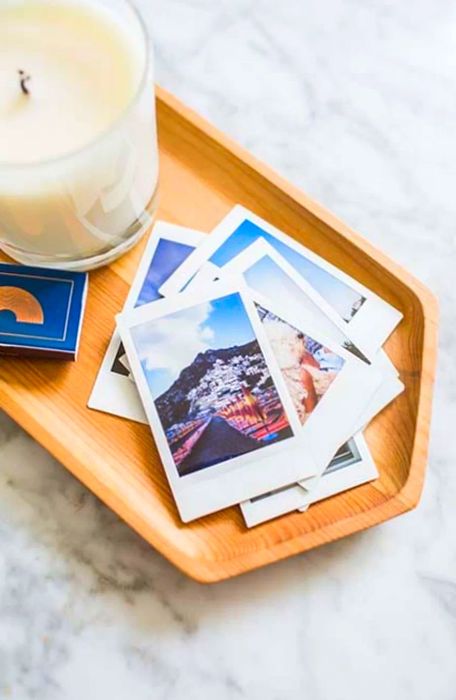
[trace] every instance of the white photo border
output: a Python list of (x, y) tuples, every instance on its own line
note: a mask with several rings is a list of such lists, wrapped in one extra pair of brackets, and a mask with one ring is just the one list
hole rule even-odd
[[(360, 359), (364, 358), (368, 361), (372, 361), (373, 357), (367, 358), (350, 338), (350, 328), (333, 308), (309, 283), (305, 278), (296, 271), (280, 253), (263, 238), (258, 238), (257, 240), (232, 259), (222, 268), (218, 268), (211, 263), (205, 265), (190, 283), (192, 288), (197, 284), (200, 286), (207, 282), (209, 275), (215, 275), (220, 279), (225, 279), (230, 275), (244, 275), (250, 269), (263, 259), (268, 258), (284, 273), (303, 294), (309, 298), (313, 305), (317, 306), (332, 326), (331, 330), (321, 329), (324, 334), (328, 336), (333, 332), (340, 332), (342, 340), (350, 341), (361, 355)], [(310, 322), (314, 327), (319, 327), (320, 321), (306, 318), (303, 314), (302, 323)], [(300, 317), (302, 312), (300, 308), (295, 308), (293, 312), (296, 318)], [(341, 344), (338, 339), (334, 338), (335, 343)], [(246, 284), (250, 286), (246, 279)]]
[[(273, 354), (266, 341), (263, 328), (246, 286), (218, 281), (205, 291), (186, 291), (174, 298), (168, 298), (127, 311), (117, 317), (118, 327), (161, 458), (182, 519), (186, 522), (245, 500), (261, 493), (316, 474), (318, 469), (313, 460), (305, 439), (300, 435), (300, 422)], [(182, 477), (178, 475), (172, 454), (132, 338), (132, 331), (135, 327), (212, 300), (221, 298), (230, 294), (239, 294), (244, 306), (288, 419), (294, 436), (264, 447), (260, 459), (258, 450)]]
[[(354, 435), (365, 424), (366, 408), (383, 382), (383, 375), (381, 371), (361, 360), (326, 336), (316, 327), (308, 323), (304, 326), (301, 320), (287, 310), (282, 310), (278, 304), (246, 286), (254, 304), (258, 304), (289, 325), (320, 343), (343, 359), (344, 365), (335, 378), (315, 409), (301, 428), (301, 434), (307, 438), (306, 442), (311, 445), (313, 458), (319, 469), (315, 479), (321, 475), (341, 445)], [(310, 481), (307, 486), (312, 490), (315, 482)], [(344, 407), (340, 416), (340, 406)]]
[[(347, 331), (349, 327), (315, 289), (264, 239), (258, 239), (232, 259), (222, 268), (218, 268), (211, 263), (207, 266), (203, 266), (190, 283), (188, 289), (201, 289), (216, 279), (227, 280), (241, 277), (244, 283), (248, 285), (248, 281), (245, 276), (245, 272), (266, 256), (290, 278), (294, 285), (302, 291), (330, 322), (336, 332), (340, 332), (344, 339), (351, 340)], [(360, 430), (404, 390), (404, 386), (398, 377), (396, 369), (383, 350), (378, 350), (370, 360), (372, 366), (383, 373), (383, 381), (376, 391), (355, 427), (356, 431)], [(304, 327), (310, 324), (322, 335), (330, 336), (330, 330), (325, 331), (320, 324), (320, 320), (309, 319), (295, 306), (291, 312), (287, 305), (287, 312), (292, 314)], [(333, 342), (339, 347), (340, 343), (339, 338), (333, 338)], [(251, 288), (253, 295), (262, 293)]]
[(300, 484), (294, 484), (277, 492), (266, 495), (262, 498), (251, 499), (240, 504), (241, 511), (247, 527), (252, 527), (280, 516), (298, 510), (304, 513), (312, 504), (363, 484), (378, 478), (378, 471), (363, 434), (359, 432), (352, 438), (359, 454), (359, 459), (354, 463), (322, 475), (315, 488), (309, 494)]
[(383, 344), (402, 318), (403, 314), (359, 282), (308, 249), (298, 242), (242, 206), (236, 205), (216, 227), (204, 242), (161, 287), (160, 292), (165, 296), (178, 293), (193, 276), (212, 256), (217, 250), (245, 221), (249, 221), (304, 257), (365, 298), (365, 300), (355, 315), (347, 324), (350, 328), (350, 337), (368, 358), (372, 356)]

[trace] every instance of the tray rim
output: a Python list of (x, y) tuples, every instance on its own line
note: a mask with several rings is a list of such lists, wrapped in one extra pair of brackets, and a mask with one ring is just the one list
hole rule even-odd
[[(87, 467), (82, 459), (66, 450), (50, 432), (44, 429), (32, 415), (28, 414), (20, 403), (6, 392), (0, 394), (1, 408), (43, 446), (100, 499), (178, 568), (197, 581), (207, 583), (226, 579), (368, 528), (414, 508), (418, 504), (423, 486), (427, 461), (433, 392), (437, 354), (438, 330), (438, 301), (434, 294), (420, 281), (371, 243), (340, 220), (328, 210), (265, 164), (162, 87), (156, 85), (156, 97), (160, 107), (173, 111), (224, 150), (230, 151), (233, 156), (255, 171), (286, 195), (290, 204), (294, 201), (299, 208), (304, 208), (343, 238), (347, 239), (410, 290), (419, 304), (423, 317), (423, 340), (415, 432), (408, 476), (401, 489), (386, 501), (362, 513), (357, 513), (320, 527), (316, 531), (302, 533), (255, 552), (242, 551), (236, 556), (219, 561), (212, 559), (195, 559), (174, 545), (156, 529), (153, 534), (144, 532), (143, 520), (137, 512), (119, 503), (116, 489), (99, 480)], [(306, 539), (314, 540), (308, 546)], [(249, 564), (243, 563), (248, 558)]]

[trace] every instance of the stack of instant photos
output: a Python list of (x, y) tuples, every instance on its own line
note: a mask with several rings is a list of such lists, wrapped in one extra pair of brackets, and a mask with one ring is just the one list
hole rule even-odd
[(245, 209), (237, 205), (209, 235), (162, 222), (155, 225), (105, 357), (90, 399), (89, 407), (150, 424), (182, 520), (186, 522), (238, 503), (248, 527), (296, 509), (304, 511), (314, 502), (376, 478), (377, 471), (362, 433), (366, 425), (403, 390), (402, 382), (381, 346), (402, 318), (400, 313), (369, 289)]

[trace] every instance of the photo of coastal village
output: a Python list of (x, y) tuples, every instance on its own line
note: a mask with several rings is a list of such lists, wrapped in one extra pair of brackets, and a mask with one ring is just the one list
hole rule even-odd
[(207, 303), (174, 313), (159, 321), (135, 328), (133, 337), (175, 465), (181, 477), (262, 448), (292, 436), (292, 430), (263, 354), (239, 294), (231, 294)]

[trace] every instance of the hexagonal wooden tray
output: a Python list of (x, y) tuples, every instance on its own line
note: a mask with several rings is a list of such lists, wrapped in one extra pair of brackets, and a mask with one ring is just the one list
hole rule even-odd
[(148, 427), (87, 409), (88, 397), (114, 326), (114, 314), (121, 309), (142, 250), (143, 244), (109, 267), (92, 273), (79, 358), (77, 363), (0, 359), (0, 406), (121, 517), (175, 565), (197, 580), (209, 582), (230, 577), (375, 525), (414, 507), (419, 500), (426, 466), (432, 392), (436, 358), (437, 306), (433, 296), (422, 284), (304, 194), (254, 158), (166, 92), (158, 88), (157, 97), (161, 171), (161, 200), (159, 218), (209, 231), (236, 202), (245, 205), (367, 285), (402, 311), (405, 318), (388, 342), (387, 349), (406, 386), (406, 392), (376, 418), (367, 431), (367, 438), (381, 474), (378, 480), (312, 506), (306, 514), (293, 513), (247, 531), (238, 508), (231, 508), (187, 525), (180, 522)]

